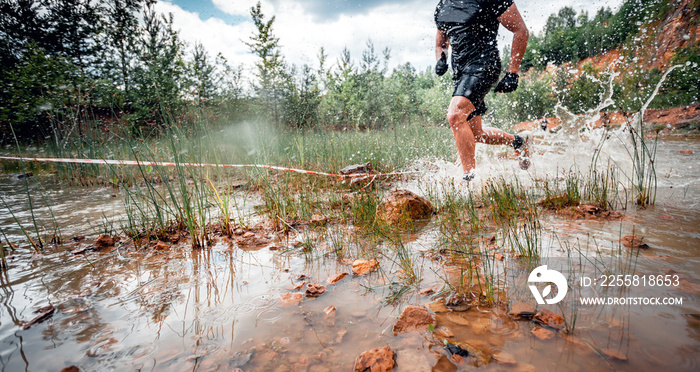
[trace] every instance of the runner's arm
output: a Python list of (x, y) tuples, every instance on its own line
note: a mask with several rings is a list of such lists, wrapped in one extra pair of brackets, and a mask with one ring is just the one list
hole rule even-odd
[(436, 37), (436, 50), (435, 52), (436, 60), (439, 60), (443, 51), (448, 56), (449, 41), (446, 32), (438, 29)]
[(503, 26), (514, 34), (511, 49), (511, 56), (508, 71), (513, 73), (518, 74), (521, 62), (526, 50), (529, 36), (529, 32), (514, 2), (498, 19), (498, 20)]

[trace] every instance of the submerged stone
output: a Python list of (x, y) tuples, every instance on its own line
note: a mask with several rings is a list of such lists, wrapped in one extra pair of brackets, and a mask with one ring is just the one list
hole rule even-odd
[(423, 331), (428, 330), (430, 325), (435, 325), (435, 318), (433, 314), (429, 313), (425, 307), (415, 306), (406, 306), (394, 326), (393, 331), (395, 335), (401, 332), (414, 330)]
[(384, 372), (391, 371), (396, 366), (395, 357), (395, 352), (388, 346), (383, 346), (385, 347), (376, 348), (363, 353), (356, 359), (354, 371), (359, 372), (371, 371), (372, 372)]
[(534, 328), (531, 333), (536, 337), (541, 340), (547, 340), (551, 339), (555, 336), (555, 332), (551, 330), (543, 328)]
[(298, 305), (302, 300), (302, 294), (300, 293), (285, 293), (279, 296), (283, 306), (287, 306)]
[(508, 315), (516, 319), (531, 319), (535, 315), (536, 311), (535, 306), (521, 302), (516, 302), (511, 304), (511, 308)]

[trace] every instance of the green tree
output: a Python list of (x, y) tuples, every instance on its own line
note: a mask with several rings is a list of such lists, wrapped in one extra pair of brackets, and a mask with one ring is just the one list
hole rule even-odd
[(261, 9), (261, 4), (259, 1), (255, 6), (251, 7), (250, 13), (257, 31), (250, 38), (250, 42), (246, 43), (252, 53), (256, 55), (259, 59), (256, 63), (257, 74), (256, 72), (257, 83), (254, 87), (259, 98), (262, 100), (263, 106), (260, 111), (261, 114), (270, 113), (275, 123), (280, 123), (280, 112), (281, 100), (283, 96), (285, 87), (288, 81), (288, 76), (285, 72), (285, 63), (280, 51), (279, 40), (273, 33), (273, 28), (275, 16), (266, 21)]
[(134, 92), (132, 100), (134, 108), (134, 119), (139, 127), (152, 127), (156, 129), (167, 120), (180, 111), (182, 104), (181, 96), (184, 74), (183, 45), (177, 33), (173, 28), (173, 17), (171, 13), (168, 17), (157, 15), (153, 8), (151, 4), (144, 9), (143, 20), (143, 33), (137, 42), (139, 54), (139, 60), (137, 66), (134, 70)]

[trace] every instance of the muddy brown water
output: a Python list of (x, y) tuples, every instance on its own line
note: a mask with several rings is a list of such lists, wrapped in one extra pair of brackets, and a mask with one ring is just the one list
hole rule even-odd
[[(574, 289), (562, 304), (541, 306), (576, 321), (572, 338), (561, 331), (546, 341), (534, 336), (535, 322), (511, 320), (505, 307), (472, 306), (469, 310), (436, 314), (438, 330), (448, 329), (451, 342), (469, 344), (488, 359), (495, 354), (512, 357), (514, 364), (469, 357), (454, 365), (441, 343), (444, 337), (430, 332), (411, 332), (393, 335), (392, 328), (405, 305), (424, 305), (438, 299), (417, 294), (424, 288), (441, 289), (457, 269), (429, 254), (440, 244), (440, 232), (434, 221), (404, 239), (422, 281), (391, 305), (385, 300), (401, 286), (400, 268), (391, 246), (378, 245), (355, 236), (351, 227), (334, 227), (317, 241), (312, 258), (298, 251), (242, 250), (223, 240), (209, 249), (191, 250), (187, 245), (162, 252), (124, 249), (75, 256), (67, 252), (73, 245), (47, 248), (43, 255), (34, 255), (24, 244), (8, 258), (9, 268), (0, 274), (0, 364), (4, 371), (50, 371), (76, 364), (82, 371), (128, 370), (157, 371), (253, 370), (304, 371), (352, 370), (355, 359), (361, 352), (388, 344), (397, 354), (397, 371), (473, 369), (527, 371), (561, 371), (617, 370), (640, 371), (696, 371), (700, 365), (700, 140), (667, 140), (660, 142), (658, 158), (659, 190), (656, 206), (641, 210), (628, 208), (622, 221), (574, 221), (554, 215), (543, 215), (545, 256), (541, 263), (563, 261), (574, 269), (569, 275), (595, 277), (607, 268), (609, 274), (620, 274), (619, 263), (631, 263), (637, 276), (674, 272), (684, 284), (679, 286), (613, 288), (604, 293), (602, 287)], [(104, 220), (118, 217), (123, 204), (118, 190), (70, 188), (53, 185), (50, 180), (37, 177), (29, 185), (45, 194), (65, 236), (99, 234)], [(346, 277), (334, 285), (326, 285), (327, 278), (352, 269), (332, 252), (335, 237), (343, 235), (348, 258), (367, 257), (366, 250), (378, 250), (383, 273)], [(512, 283), (507, 296), (512, 301), (535, 301), (524, 285), (530, 268), (501, 249), (508, 258), (497, 269), (503, 282)], [(682, 305), (621, 305), (589, 306), (577, 304), (577, 295), (641, 296), (682, 298)], [(20, 220), (28, 223), (25, 183), (2, 178), (0, 192)], [(652, 247), (633, 259), (615, 260), (619, 237), (634, 232)], [(298, 292), (292, 288), (302, 281), (324, 284), (328, 290), (317, 298), (305, 298), (297, 305), (283, 305), (280, 294)], [(1, 209), (0, 226), (11, 242), (23, 239), (8, 211)], [(23, 324), (38, 316), (33, 311), (50, 304), (57, 310), (49, 319), (23, 330)], [(47, 208), (35, 210), (41, 225), (50, 226), (51, 217)], [(596, 265), (570, 258), (572, 250), (584, 252)], [(331, 305), (337, 309), (330, 317), (323, 312)], [(619, 353), (625, 361), (609, 355)]]

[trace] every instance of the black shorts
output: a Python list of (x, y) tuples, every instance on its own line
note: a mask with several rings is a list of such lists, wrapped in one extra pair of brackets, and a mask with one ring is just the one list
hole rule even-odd
[(480, 116), (487, 112), (487, 108), (484, 102), (484, 98), (494, 84), (496, 84), (500, 74), (500, 64), (493, 63), (487, 65), (475, 66), (473, 65), (463, 69), (453, 69), (453, 75), (454, 91), (452, 96), (462, 96), (468, 98), (474, 106), (475, 110), (468, 118), (468, 120), (476, 116)]

